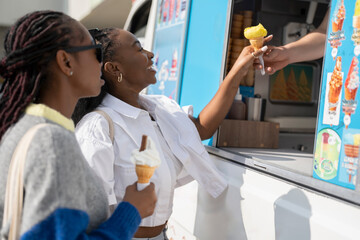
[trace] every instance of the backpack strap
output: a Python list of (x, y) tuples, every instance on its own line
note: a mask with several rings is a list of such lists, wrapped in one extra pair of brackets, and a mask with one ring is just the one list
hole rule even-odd
[(14, 240), (19, 239), (21, 221), (23, 206), (23, 196), (24, 190), (23, 186), (24, 172), (27, 152), (30, 145), (32, 141), (34, 136), (39, 129), (48, 125), (50, 125), (46, 123), (42, 123), (34, 126), (30, 128), (20, 140), (17, 145), (12, 156), (8, 172), (6, 187), (4, 207), (4, 212), (2, 226), (3, 229), (9, 226), (8, 240)]
[(109, 125), (109, 134), (112, 144), (114, 144), (114, 124), (111, 118), (105, 111), (98, 109), (94, 110), (94, 112), (96, 112), (103, 116), (107, 121)]

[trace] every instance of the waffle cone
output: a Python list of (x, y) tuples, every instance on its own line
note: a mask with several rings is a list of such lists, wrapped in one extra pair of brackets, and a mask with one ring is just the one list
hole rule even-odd
[(151, 167), (147, 165), (136, 165), (136, 173), (138, 177), (138, 183), (149, 183), (152, 176), (157, 166)]
[(346, 144), (344, 145), (345, 155), (349, 157), (356, 158), (359, 156), (359, 146), (349, 145), (350, 144)]
[(332, 74), (331, 77), (329, 84), (330, 85), (328, 97), (329, 103), (335, 104), (338, 102), (342, 87), (343, 83), (342, 82), (341, 67), (340, 57), (338, 57), (336, 64), (336, 65)]
[(345, 99), (348, 100), (355, 100), (357, 89), (358, 88), (354, 89), (351, 89), (345, 88)]
[(256, 51), (263, 47), (264, 42), (264, 38), (262, 37), (258, 37), (260, 38), (251, 39), (249, 40), (251, 45), (251, 47), (252, 45), (255, 51)]
[(353, 27), (356, 28), (360, 28), (360, 16), (353, 16)]
[(337, 32), (339, 30), (338, 27), (339, 29), (338, 24), (336, 21), (332, 21), (332, 30), (333, 32)]
[(334, 104), (338, 102), (339, 96), (341, 89), (341, 87), (333, 87), (335, 88), (330, 88), (329, 95), (329, 101), (330, 103), (334, 103)]

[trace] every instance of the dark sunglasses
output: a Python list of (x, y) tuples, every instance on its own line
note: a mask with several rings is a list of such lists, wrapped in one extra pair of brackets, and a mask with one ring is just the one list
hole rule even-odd
[(93, 44), (93, 45), (83, 46), (76, 47), (72, 47), (64, 48), (63, 50), (69, 53), (72, 53), (82, 51), (93, 49), (97, 50), (96, 51), (96, 57), (100, 64), (103, 60), (102, 44)]
[(93, 38), (98, 37), (100, 35), (107, 35), (105, 34), (100, 30), (97, 28), (92, 29), (88, 30), (90, 34)]

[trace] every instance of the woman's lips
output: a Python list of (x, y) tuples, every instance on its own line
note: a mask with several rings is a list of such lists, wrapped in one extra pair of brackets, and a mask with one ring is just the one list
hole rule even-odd
[(156, 73), (157, 72), (154, 67), (155, 66), (151, 66), (146, 69), (148, 70)]

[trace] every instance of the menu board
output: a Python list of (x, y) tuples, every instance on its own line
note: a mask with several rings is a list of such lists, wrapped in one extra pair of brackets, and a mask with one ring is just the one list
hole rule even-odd
[(157, 83), (148, 87), (147, 92), (149, 94), (157, 94), (164, 95), (170, 98), (178, 101), (179, 95), (179, 90), (181, 74), (187, 29), (187, 21), (189, 13), (190, 0), (159, 0), (157, 8), (156, 23), (154, 37), (154, 44), (153, 49), (154, 55), (154, 65), (157, 71), (156, 75)]
[(313, 167), (313, 177), (354, 190), (357, 183), (359, 160), (360, 132), (360, 109), (358, 109), (359, 96), (358, 92), (359, 82), (360, 28), (360, 0), (352, 1), (334, 0), (331, 3), (330, 16), (328, 27), (326, 49), (322, 77), (320, 100), (317, 125), (314, 160)]

